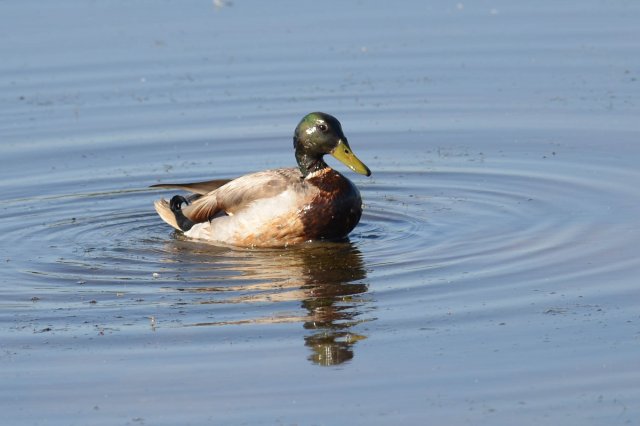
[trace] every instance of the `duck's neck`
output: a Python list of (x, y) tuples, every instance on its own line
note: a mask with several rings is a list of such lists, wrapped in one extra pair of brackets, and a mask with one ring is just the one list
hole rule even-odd
[(310, 174), (321, 170), (329, 167), (324, 161), (321, 155), (312, 155), (307, 152), (303, 151), (296, 150), (295, 156), (300, 170), (302, 174), (305, 178)]

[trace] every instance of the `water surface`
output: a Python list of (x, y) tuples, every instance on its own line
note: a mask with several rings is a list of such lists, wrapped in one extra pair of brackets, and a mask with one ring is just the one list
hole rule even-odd
[[(546, 2), (518, 6), (509, 2), (409, 2), (401, 6), (335, 2), (235, 2), (219, 8), (208, 2), (90, 2), (67, 0), (53, 4), (5, 1), (0, 7), (0, 262), (0, 403), (9, 424), (514, 424), (634, 424), (640, 420), (640, 360), (638, 302), (640, 199), (639, 144), (640, 8), (633, 3), (582, 2), (580, 7)], [(328, 159), (359, 186), (366, 204), (362, 221), (346, 242), (310, 244), (284, 250), (235, 249), (190, 241), (171, 231), (154, 213), (152, 201), (173, 192), (148, 189), (154, 183), (234, 177), (256, 170), (292, 165), (291, 133), (301, 116), (318, 109), (338, 116), (355, 152), (373, 171), (371, 179), (356, 175)]]

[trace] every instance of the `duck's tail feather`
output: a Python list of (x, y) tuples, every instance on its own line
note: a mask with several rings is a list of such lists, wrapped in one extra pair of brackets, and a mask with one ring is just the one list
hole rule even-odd
[(168, 224), (177, 230), (183, 231), (178, 224), (176, 217), (174, 213), (171, 209), (168, 201), (165, 198), (154, 201), (154, 206), (157, 212), (162, 219)]
[(160, 217), (167, 223), (176, 229), (185, 232), (190, 230), (195, 223), (185, 216), (181, 209), (181, 206), (184, 202), (188, 204), (192, 201), (201, 197), (202, 196), (196, 194), (190, 196), (189, 199), (181, 196), (174, 196), (170, 202), (165, 199), (156, 200), (154, 203), (155, 208)]
[(174, 184), (170, 183), (166, 184), (159, 184), (151, 185), (152, 188), (169, 188), (180, 189), (188, 191), (197, 194), (204, 195), (210, 192), (215, 190), (231, 181), (228, 179), (216, 179), (218, 180), (213, 180), (201, 182), (187, 183)]

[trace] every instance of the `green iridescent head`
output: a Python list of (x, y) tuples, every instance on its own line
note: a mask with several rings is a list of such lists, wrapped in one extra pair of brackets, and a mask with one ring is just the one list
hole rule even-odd
[(340, 123), (336, 118), (328, 114), (320, 112), (315, 112), (305, 115), (296, 128), (293, 139), (296, 158), (301, 171), (304, 176), (328, 166), (321, 158), (326, 154), (330, 154), (343, 163), (352, 170), (363, 175), (370, 176), (371, 172), (366, 165), (359, 160), (352, 151), (344, 134)]

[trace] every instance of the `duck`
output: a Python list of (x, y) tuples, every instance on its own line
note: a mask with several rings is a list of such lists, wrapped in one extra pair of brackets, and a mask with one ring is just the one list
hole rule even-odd
[(243, 247), (283, 247), (321, 240), (344, 240), (360, 221), (363, 209), (363, 202), (358, 188), (344, 175), (330, 167), (324, 160), (325, 155), (329, 154), (358, 174), (370, 176), (372, 172), (353, 152), (343, 132), (341, 124), (334, 116), (321, 112), (313, 112), (304, 116), (296, 127), (293, 136), (293, 145), (297, 167), (272, 169), (248, 174), (231, 180), (225, 179), (188, 183), (162, 183), (151, 186), (155, 188), (185, 190), (190, 195), (175, 195), (169, 200), (163, 198), (154, 202), (155, 209), (162, 220), (189, 238), (218, 244)]

